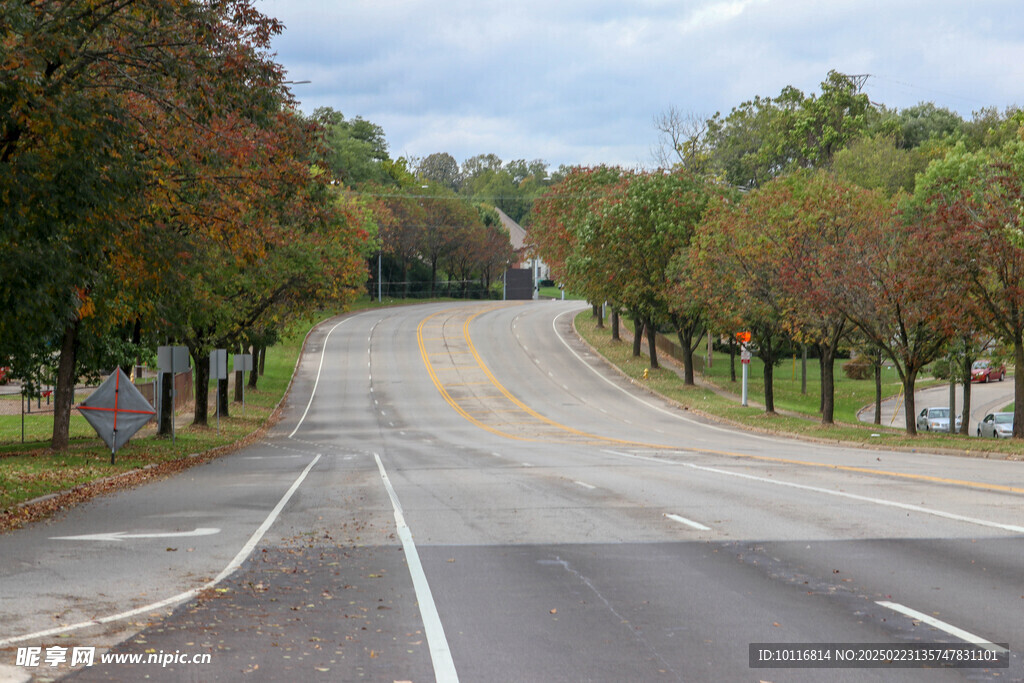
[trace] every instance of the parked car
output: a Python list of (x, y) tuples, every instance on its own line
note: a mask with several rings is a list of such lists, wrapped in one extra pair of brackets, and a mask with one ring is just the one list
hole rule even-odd
[[(949, 407), (930, 407), (921, 410), (916, 420), (916, 426), (918, 431), (928, 431), (949, 432)], [(958, 431), (962, 423), (962, 418), (959, 414), (956, 418), (956, 428)]]
[(1002, 381), (1006, 373), (1005, 365), (1001, 364), (997, 366), (988, 360), (977, 360), (972, 364), (971, 375), (971, 382), (977, 382)]
[(1007, 438), (1012, 437), (1013, 430), (1014, 412), (998, 412), (986, 415), (984, 419), (978, 424), (977, 433), (978, 437)]
[(8, 383), (9, 377), (10, 368), (6, 367), (0, 366), (0, 385), (4, 385)]

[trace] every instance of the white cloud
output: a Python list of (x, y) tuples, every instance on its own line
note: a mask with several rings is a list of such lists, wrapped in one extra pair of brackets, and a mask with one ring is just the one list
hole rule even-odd
[(693, 1), (548, 0), (427, 2), (423, 0), (265, 0), (257, 5), (265, 13), (282, 18), (289, 28), (274, 44), (292, 79), (313, 81), (293, 88), (306, 110), (325, 105), (383, 125), (393, 153), (426, 154), (445, 150), (459, 159), (492, 151), (504, 159), (541, 157), (552, 163), (618, 163), (629, 165), (650, 161), (654, 117), (671, 105), (709, 115), (757, 95), (774, 96), (787, 84), (813, 92), (832, 67), (847, 73), (871, 73), (866, 90), (874, 100), (899, 108), (927, 99), (967, 114), (983, 106), (1020, 103), (1020, 64), (1024, 63), (1024, 21), (1016, 0), (965, 3), (960, 0), (727, 0)]

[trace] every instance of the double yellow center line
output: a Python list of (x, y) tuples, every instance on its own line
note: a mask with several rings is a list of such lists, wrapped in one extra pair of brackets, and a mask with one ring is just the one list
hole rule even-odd
[[(433, 383), (444, 400), (464, 419), (487, 432), (509, 439), (532, 442), (570, 443), (600, 446), (614, 444), (654, 450), (667, 450), (732, 457), (769, 463), (794, 465), (897, 478), (1016, 494), (1024, 494), (1024, 488), (934, 476), (869, 468), (672, 445), (647, 443), (601, 436), (582, 431), (557, 422), (537, 412), (509, 391), (494, 375), (478, 353), (470, 334), (470, 325), (478, 317), (501, 307), (493, 306), (482, 310), (461, 308), (443, 310), (424, 318), (417, 327), (417, 341), (423, 363)], [(439, 337), (424, 337), (425, 330), (435, 327), (441, 331)], [(448, 334), (452, 324), (457, 325), (462, 318), (458, 334)], [(466, 354), (472, 357), (473, 363), (457, 362), (465, 360)], [(462, 390), (463, 396), (453, 396), (455, 390)], [(444, 372), (446, 379), (442, 380), (438, 372)]]

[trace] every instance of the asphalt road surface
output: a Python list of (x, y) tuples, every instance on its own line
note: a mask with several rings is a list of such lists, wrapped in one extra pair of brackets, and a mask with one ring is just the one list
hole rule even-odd
[[(44, 680), (69, 673), (58, 648), (97, 647), (93, 666), (75, 666), (69, 680), (274, 681), (894, 681), (1024, 680), (1024, 578), (1021, 574), (1024, 478), (1022, 463), (837, 447), (750, 434), (704, 420), (654, 398), (611, 370), (572, 335), (571, 320), (580, 305), (570, 302), (491, 303), (412, 306), (367, 312), (329, 321), (310, 335), (283, 420), (260, 443), (172, 478), (93, 501), (49, 521), (0, 537), (0, 663), (15, 666), (19, 648), (39, 647), (40, 663), (7, 670)], [(973, 658), (973, 668), (883, 668), (878, 656), (908, 658), (913, 643), (937, 643), (930, 657)], [(751, 650), (781, 658), (833, 656), (825, 668), (753, 668)], [(837, 654), (850, 651), (875, 666), (839, 667)], [(173, 658), (170, 663), (129, 663), (131, 656)], [(1009, 668), (987, 667), (995, 656), (1009, 661)], [(125, 660), (103, 664), (103, 652)]]

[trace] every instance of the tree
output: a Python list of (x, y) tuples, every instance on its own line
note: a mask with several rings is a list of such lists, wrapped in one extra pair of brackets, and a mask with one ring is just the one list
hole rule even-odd
[(895, 136), (878, 134), (871, 137), (861, 137), (835, 154), (832, 167), (836, 175), (865, 189), (882, 191), (888, 196), (893, 196), (901, 191), (912, 192), (914, 188), (915, 177), (927, 167), (928, 159), (921, 151), (901, 148), (896, 145)]
[(817, 349), (821, 372), (821, 420), (824, 425), (834, 422), (834, 364), (840, 343), (848, 329), (848, 320), (843, 308), (844, 293), (853, 285), (844, 278), (848, 244), (857, 226), (876, 217), (890, 208), (884, 197), (841, 182), (828, 172), (818, 171), (813, 173), (799, 172), (772, 182), (758, 191), (758, 200), (771, 207), (774, 218), (768, 222), (768, 238), (775, 243), (779, 278), (777, 285), (783, 296), (784, 326), (788, 334), (800, 343), (813, 345)]
[(780, 218), (779, 212), (790, 212), (791, 208), (775, 206), (771, 195), (753, 191), (738, 202), (713, 197), (703, 220), (698, 224), (692, 245), (692, 279), (706, 305), (707, 312), (716, 328), (732, 334), (741, 331), (750, 331), (752, 346), (763, 363), (765, 411), (774, 414), (773, 370), (782, 358), (781, 347), (784, 342), (787, 305), (784, 292), (778, 285), (781, 248), (772, 238), (772, 224)]
[(461, 173), (457, 162), (449, 153), (434, 153), (423, 159), (416, 168), (416, 174), (428, 181), (435, 183), (452, 191), (457, 191), (462, 181)]
[[(176, 165), (184, 176), (195, 177), (202, 160), (192, 145), (182, 152), (172, 141), (200, 138), (213, 128), (212, 123), (242, 111), (252, 121), (267, 122), (286, 100), (279, 67), (265, 56), (271, 36), (280, 31), (280, 24), (254, 11), (250, 0), (209, 3), (151, 0), (143, 4), (44, 0), (31, 4), (3, 4), (0, 13), (7, 32), (7, 49), (2, 54), (4, 79), (0, 94), (0, 173), (6, 207), (2, 239), (9, 247), (5, 260), (19, 265), (0, 274), (4, 313), (0, 315), (0, 355), (30, 358), (60, 349), (52, 447), (66, 448), (74, 382), (82, 370), (77, 351), (87, 347), (101, 348), (100, 339), (128, 316), (138, 320), (138, 311), (128, 311), (126, 295), (117, 306), (99, 300), (134, 270), (117, 271), (128, 261), (117, 255), (136, 246), (141, 235), (160, 235), (161, 226), (149, 222), (161, 209), (152, 207), (155, 188), (172, 193), (180, 178), (165, 173)], [(151, 302), (135, 300), (133, 304), (144, 311), (156, 309)], [(32, 301), (34, 311), (21, 304), (7, 305), (17, 299)], [(81, 338), (87, 332), (98, 338)]]
[(390, 179), (383, 163), (389, 160), (388, 147), (383, 129), (379, 126), (359, 117), (347, 121), (343, 114), (329, 107), (320, 107), (314, 110), (311, 118), (320, 125), (323, 137), (323, 142), (320, 162), (341, 182), (350, 187), (372, 182), (387, 183)]
[[(930, 197), (931, 207), (944, 224), (954, 231), (963, 246), (969, 309), (978, 325), (1013, 347), (1016, 368), (1024, 368), (1024, 234), (1024, 221), (1020, 208), (1024, 203), (1024, 143), (1014, 141), (991, 153), (967, 153), (961, 148), (941, 162), (935, 162), (921, 180), (919, 188), (922, 195)], [(1015, 376), (1014, 438), (1024, 437), (1024, 371), (1016, 371)]]
[(713, 168), (734, 186), (749, 189), (761, 186), (770, 179), (799, 168), (828, 168), (837, 152), (863, 133), (869, 124), (871, 105), (866, 95), (860, 93), (850, 77), (832, 70), (821, 84), (821, 94), (806, 96), (797, 88), (788, 85), (774, 98), (756, 97), (734, 108), (726, 118), (718, 113), (707, 122)]
[(574, 258), (580, 245), (580, 231), (591, 210), (591, 206), (601, 199), (610, 186), (618, 182), (622, 171), (619, 167), (598, 166), (593, 168), (576, 167), (565, 171), (564, 177), (550, 188), (534, 203), (530, 216), (531, 229), (528, 235), (529, 243), (527, 248), (538, 252), (551, 269), (552, 273), (572, 283), (573, 288), (586, 296), (591, 301), (605, 301), (607, 292), (607, 278), (602, 278), (598, 270), (584, 267), (574, 276), (569, 275), (569, 260)]
[(430, 265), (430, 290), (432, 296), (437, 282), (438, 264), (459, 246), (458, 235), (465, 228), (479, 220), (475, 210), (464, 201), (436, 186), (431, 186), (428, 190), (430, 194), (417, 199), (422, 208), (422, 223), (419, 227), (417, 242), (419, 256)]
[(963, 248), (948, 230), (940, 230), (919, 215), (880, 210), (864, 218), (850, 235), (842, 278), (850, 284), (843, 294), (843, 310), (872, 345), (880, 349), (893, 363), (903, 383), (907, 434), (916, 434), (914, 391), (917, 377), (923, 367), (941, 355), (963, 313), (960, 307), (966, 296), (965, 287), (966, 275), (957, 256)]
[(658, 144), (652, 152), (658, 167), (667, 168), (678, 165), (697, 175), (704, 175), (710, 171), (712, 151), (709, 136), (709, 122), (707, 117), (690, 112), (685, 113), (674, 106), (670, 106), (668, 110), (655, 117), (654, 124), (658, 134)]
[(963, 131), (964, 121), (958, 114), (945, 108), (941, 108), (930, 102), (922, 102), (917, 105), (901, 110), (898, 116), (898, 120), (900, 135), (900, 146), (906, 149), (912, 149), (918, 147), (931, 140), (945, 138), (959, 134)]
[[(647, 173), (625, 174), (621, 183), (613, 187), (595, 207), (589, 220), (594, 222), (587, 234), (609, 267), (598, 271), (613, 276), (614, 290), (610, 299), (631, 311), (642, 320), (648, 331), (651, 367), (658, 367), (654, 335), (659, 326), (670, 324), (688, 349), (692, 338), (701, 328), (701, 318), (698, 312), (676, 305), (680, 292), (670, 290), (668, 286), (673, 270), (689, 247), (694, 229), (707, 203), (707, 193), (702, 182), (688, 170), (679, 169), (670, 173), (660, 170)], [(692, 355), (687, 362), (691, 384), (693, 371)]]

